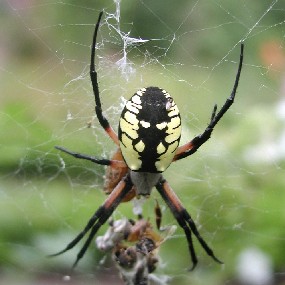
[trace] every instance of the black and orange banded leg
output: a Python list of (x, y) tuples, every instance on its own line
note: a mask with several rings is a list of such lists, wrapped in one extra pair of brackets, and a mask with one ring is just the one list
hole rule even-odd
[(208, 255), (214, 259), (217, 263), (223, 264), (214, 254), (211, 248), (207, 244), (201, 236), (195, 224), (190, 215), (187, 211), (183, 206), (179, 199), (168, 183), (164, 178), (161, 178), (159, 182), (157, 183), (156, 187), (158, 191), (172, 212), (172, 213), (180, 226), (184, 231), (187, 239), (188, 247), (193, 265), (190, 270), (194, 269), (198, 261), (193, 244), (192, 235), (192, 232), (198, 240), (201, 245)]
[(90, 74), (91, 81), (92, 83), (93, 91), (95, 98), (95, 111), (100, 124), (104, 129), (113, 141), (119, 146), (119, 142), (118, 137), (114, 130), (110, 125), (108, 121), (104, 116), (102, 112), (101, 102), (99, 92), (99, 90), (97, 78), (97, 73), (95, 67), (95, 59), (96, 41), (99, 27), (103, 12), (100, 12), (94, 32), (92, 45), (91, 52)]
[(236, 76), (235, 82), (230, 96), (226, 101), (217, 114), (217, 105), (214, 106), (211, 117), (211, 121), (203, 133), (197, 136), (189, 142), (184, 145), (177, 148), (173, 161), (175, 161), (186, 157), (196, 152), (200, 146), (204, 144), (210, 137), (214, 128), (223, 116), (234, 102), (235, 97), (238, 86), (239, 81), (243, 62), (244, 46), (243, 42), (241, 44), (240, 57), (238, 69)]
[(128, 174), (121, 180), (105, 201), (103, 205), (95, 212), (88, 222), (85, 227), (66, 247), (62, 250), (57, 253), (50, 255), (51, 257), (59, 255), (73, 248), (87, 233), (90, 229), (89, 235), (83, 246), (77, 255), (77, 257), (73, 265), (74, 268), (82, 257), (83, 257), (91, 242), (97, 232), (100, 228), (108, 219), (123, 199), (128, 193), (132, 189), (133, 185)]
[(109, 166), (114, 168), (127, 167), (124, 161), (118, 160), (114, 160), (102, 159), (96, 158), (96, 157), (71, 151), (63, 147), (59, 146), (55, 146), (55, 148), (59, 150), (76, 158), (81, 159), (87, 160), (100, 165), (104, 165)]

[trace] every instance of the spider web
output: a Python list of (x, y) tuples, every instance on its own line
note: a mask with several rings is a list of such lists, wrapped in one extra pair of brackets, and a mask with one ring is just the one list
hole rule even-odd
[[(199, 263), (198, 268), (189, 274), (190, 259), (184, 234), (179, 229), (160, 246), (161, 258), (158, 276), (171, 277), (170, 284), (243, 284), (281, 284), (284, 274), (285, 260), (281, 250), (285, 248), (284, 212), (285, 104), (285, 53), (284, 48), (285, 22), (284, 3), (279, 0), (267, 0), (257, 4), (250, 1), (183, 1), (174, 7), (172, 1), (87, 1), (59, 1), (7, 0), (0, 3), (2, 25), (0, 49), (1, 127), (1, 205), (0, 282), (48, 284), (53, 283), (92, 284), (122, 284), (107, 254), (101, 253), (92, 246), (73, 274), (68, 271), (80, 246), (60, 257), (49, 259), (45, 256), (62, 249), (83, 227), (91, 215), (105, 199), (102, 189), (104, 168), (90, 163), (74, 159), (56, 151), (53, 146), (60, 145), (79, 152), (109, 158), (115, 147), (99, 125), (94, 114), (94, 100), (89, 75), (90, 47), (92, 35), (99, 11), (105, 10), (98, 38), (96, 63), (104, 112), (115, 129), (124, 103), (138, 88), (156, 85), (167, 90), (174, 98), (180, 109), (183, 123), (182, 143), (189, 141), (206, 128), (214, 104), (222, 105), (230, 94), (237, 71), (241, 41), (245, 42), (245, 59), (236, 101), (215, 129), (211, 139), (193, 156), (172, 164), (164, 175), (193, 217), (201, 234), (225, 265), (221, 266), (214, 263), (195, 241)], [(163, 209), (163, 226), (176, 224), (157, 193), (154, 191), (143, 207), (144, 216), (154, 223), (154, 209), (157, 199)], [(134, 218), (131, 202), (119, 206), (114, 215), (115, 220), (124, 217)]]

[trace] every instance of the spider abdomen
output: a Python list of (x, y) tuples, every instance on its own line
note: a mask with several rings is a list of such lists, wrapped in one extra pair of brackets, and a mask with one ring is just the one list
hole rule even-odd
[(157, 87), (142, 88), (138, 91), (130, 98), (122, 112), (119, 123), (119, 133), (120, 146), (124, 160), (130, 169), (134, 171), (155, 173), (162, 172), (169, 166), (172, 161), (179, 143), (181, 134), (181, 123), (180, 114), (177, 106), (170, 95), (164, 90)]

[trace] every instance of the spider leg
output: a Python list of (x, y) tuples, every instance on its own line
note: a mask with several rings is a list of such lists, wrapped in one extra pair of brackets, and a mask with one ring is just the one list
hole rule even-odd
[(243, 61), (243, 57), (244, 45), (245, 44), (241, 43), (241, 47), (239, 64), (233, 89), (230, 96), (226, 101), (218, 113), (217, 112), (217, 105), (214, 106), (211, 117), (211, 120), (209, 124), (203, 133), (195, 137), (189, 142), (182, 146), (178, 147), (178, 148), (174, 157), (173, 161), (175, 161), (186, 157), (196, 152), (200, 146), (206, 142), (210, 137), (214, 128), (233, 103), (234, 101), (240, 77)]
[(157, 183), (156, 187), (158, 191), (172, 212), (179, 225), (183, 228), (187, 239), (188, 244), (188, 248), (190, 253), (193, 265), (190, 270), (193, 270), (196, 266), (198, 262), (193, 244), (192, 237), (192, 232), (198, 240), (201, 245), (208, 255), (214, 259), (217, 262), (223, 264), (214, 254), (211, 248), (207, 244), (201, 236), (195, 224), (190, 215), (187, 211), (182, 205), (182, 204), (177, 196), (168, 183), (164, 178), (161, 178), (159, 182)]
[(117, 160), (99, 159), (95, 157), (71, 151), (63, 147), (57, 146), (55, 146), (55, 148), (76, 158), (87, 160), (88, 160), (97, 164), (101, 165), (105, 165), (109, 166), (113, 168), (119, 168), (126, 167), (126, 165), (124, 161)]
[(119, 183), (111, 193), (108, 197), (104, 203), (93, 215), (88, 222), (85, 227), (63, 250), (49, 256), (51, 257), (60, 255), (69, 250), (73, 248), (86, 234), (91, 229), (90, 233), (86, 241), (81, 249), (77, 255), (76, 261), (74, 262), (73, 267), (75, 267), (80, 259), (83, 257), (91, 242), (93, 238), (96, 234), (99, 229), (108, 219), (123, 199), (131, 189), (133, 185), (129, 176), (130, 175), (126, 175)]
[(156, 201), (156, 205), (154, 210), (155, 212), (156, 222), (156, 226), (159, 231), (161, 228), (162, 214), (161, 209), (157, 200)]
[(100, 12), (97, 23), (95, 27), (95, 28), (91, 50), (91, 55), (90, 72), (90, 76), (92, 84), (94, 96), (95, 96), (95, 111), (100, 124), (104, 129), (113, 141), (119, 146), (119, 142), (118, 137), (114, 130), (110, 125), (108, 121), (104, 116), (102, 112), (101, 102), (99, 92), (99, 90), (97, 78), (97, 73), (95, 67), (95, 57), (96, 41), (99, 27), (103, 12)]

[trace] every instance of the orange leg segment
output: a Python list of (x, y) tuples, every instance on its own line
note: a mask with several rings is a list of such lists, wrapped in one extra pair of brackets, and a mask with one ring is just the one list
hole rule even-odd
[(198, 240), (201, 245), (208, 255), (212, 257), (217, 263), (222, 263), (214, 254), (212, 250), (200, 235), (196, 226), (190, 215), (187, 211), (183, 206), (179, 199), (168, 183), (164, 178), (160, 178), (162, 179), (157, 183), (156, 187), (158, 191), (172, 212), (172, 213), (180, 226), (184, 231), (188, 242), (188, 247), (192, 261), (193, 265), (191, 269), (194, 269), (198, 262), (197, 258), (193, 244), (192, 237), (192, 232)]
[(89, 220), (85, 227), (66, 247), (62, 250), (50, 256), (56, 256), (62, 254), (67, 251), (73, 248), (87, 233), (90, 229), (89, 235), (83, 246), (77, 255), (76, 262), (72, 265), (75, 267), (79, 260), (83, 257), (91, 242), (95, 235), (102, 225), (106, 222), (113, 212), (117, 207), (133, 186), (133, 185), (128, 174), (116, 187), (108, 197), (104, 203), (93, 215)]

